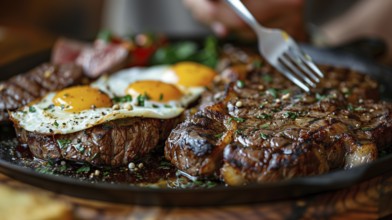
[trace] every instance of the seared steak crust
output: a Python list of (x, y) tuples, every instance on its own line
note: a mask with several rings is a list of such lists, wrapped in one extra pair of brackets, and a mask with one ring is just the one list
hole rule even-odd
[(259, 68), (249, 67), (245, 73), (236, 74), (232, 66), (244, 64), (233, 63), (223, 80), (229, 81), (239, 79), (244, 80), (231, 83), (220, 97), (205, 97), (199, 111), (188, 118), (174, 129), (165, 144), (165, 157), (179, 169), (193, 176), (219, 176), (229, 185), (238, 185), (254, 182), (275, 181), (300, 176), (321, 174), (339, 168), (348, 168), (375, 160), (379, 151), (392, 145), (392, 103), (373, 101), (377, 98), (377, 84), (366, 76), (345, 69), (322, 67), (326, 76), (319, 85), (319, 89), (315, 89), (309, 94), (304, 93), (266, 65)]
[(126, 165), (134, 159), (150, 152), (166, 139), (169, 133), (175, 126), (178, 122), (179, 118), (165, 120), (144, 118), (131, 118), (127, 119), (121, 119), (109, 122), (81, 131), (69, 134), (46, 135), (27, 131), (15, 125), (17, 135), (20, 142), (28, 145), (31, 151), (34, 156), (45, 160), (64, 159), (80, 162), (86, 162), (96, 165), (109, 165), (113, 166)]
[(71, 85), (73, 85), (81, 82), (83, 76), (81, 67), (71, 64), (56, 65), (47, 63), (45, 63), (24, 74), (18, 75), (4, 82), (0, 82), (0, 121), (8, 120), (8, 111), (16, 110), (18, 108), (42, 96), (51, 91), (59, 90)]

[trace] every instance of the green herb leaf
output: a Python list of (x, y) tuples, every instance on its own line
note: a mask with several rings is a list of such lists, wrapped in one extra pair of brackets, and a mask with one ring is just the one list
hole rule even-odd
[(327, 97), (325, 95), (321, 95), (318, 93), (316, 93), (316, 99), (317, 101), (321, 101), (325, 99)]
[(271, 75), (267, 74), (266, 74), (262, 76), (263, 81), (267, 83), (271, 83), (273, 79)]
[(267, 90), (268, 93), (276, 99), (277, 97), (277, 90), (273, 88), (271, 88)]
[(229, 121), (232, 121), (233, 120), (237, 122), (245, 122), (246, 119), (238, 117), (232, 117), (234, 118), (230, 118)]
[(268, 123), (264, 123), (266, 124), (263, 124), (260, 128), (264, 129), (269, 128), (270, 124)]
[(364, 127), (360, 129), (363, 131), (369, 131), (374, 130), (372, 128), (368, 127)]
[(164, 98), (164, 94), (162, 92), (159, 97), (159, 101), (162, 101)]
[(223, 135), (223, 133), (218, 133), (220, 134), (213, 135), (217, 138), (221, 138)]
[(75, 147), (74, 148), (82, 154), (85, 152), (85, 149), (82, 144), (77, 144), (73, 146)]
[(90, 170), (91, 169), (89, 165), (85, 165), (79, 168), (78, 169), (76, 172), (77, 173), (88, 173)]
[(261, 119), (268, 119), (272, 118), (272, 116), (268, 114), (264, 113), (263, 113), (258, 116), (256, 116), (256, 118)]
[(147, 100), (147, 97), (144, 95), (139, 95), (137, 98), (137, 105), (140, 106), (144, 107), (145, 105), (145, 100)]
[(54, 126), (58, 127), (59, 125), (57, 121), (55, 119)]
[(29, 108), (29, 112), (33, 113), (37, 111), (36, 110), (35, 107), (31, 106)]
[(261, 68), (263, 66), (263, 62), (262, 64), (261, 60), (254, 60), (252, 64), (253, 67), (256, 68)]
[(265, 133), (260, 133), (260, 137), (265, 140), (268, 139), (268, 135), (264, 134)]
[(244, 88), (245, 87), (245, 83), (241, 80), (237, 80), (236, 82), (236, 86), (239, 88)]
[(131, 102), (133, 100), (131, 95), (127, 95), (125, 96), (119, 97), (115, 97), (113, 98), (113, 102), (118, 103)]
[(103, 30), (99, 32), (97, 38), (98, 39), (103, 40), (105, 42), (110, 42), (112, 37), (112, 33), (108, 30)]
[(48, 107), (44, 108), (45, 112), (47, 110), (49, 110), (55, 107), (55, 105), (54, 104), (50, 104)]
[(352, 111), (354, 110), (353, 106), (350, 104), (347, 105), (347, 110)]
[(360, 106), (361, 107), (358, 107), (354, 108), (354, 111), (362, 111), (366, 110), (366, 109)]
[(212, 36), (205, 38), (204, 45), (200, 48), (195, 42), (189, 41), (184, 41), (167, 45), (158, 49), (153, 55), (150, 60), (150, 64), (154, 65), (165, 64), (172, 64), (183, 61), (192, 61), (206, 65), (214, 69), (219, 59), (218, 48), (218, 42), (216, 38)]
[(294, 120), (298, 117), (298, 113), (294, 112), (293, 112), (287, 111), (289, 112), (286, 112), (282, 115), (286, 118), (289, 118)]
[(71, 143), (71, 140), (65, 139), (57, 139), (57, 142), (60, 148), (60, 149), (64, 149), (65, 147)]

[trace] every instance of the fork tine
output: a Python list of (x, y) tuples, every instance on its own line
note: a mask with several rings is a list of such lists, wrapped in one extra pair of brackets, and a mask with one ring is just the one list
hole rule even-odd
[(308, 55), (304, 53), (301, 51), (299, 56), (302, 62), (304, 62), (307, 66), (307, 67), (317, 74), (319, 77), (323, 78), (324, 76), (324, 75), (320, 70), (314, 63), (312, 60), (312, 58)]
[(302, 82), (296, 77), (282, 65), (278, 63), (275, 66), (275, 67), (278, 71), (284, 75), (291, 81), (304, 90), (304, 91), (308, 92), (311, 90)]
[[(312, 87), (316, 87), (316, 85), (306, 76), (300, 71), (298, 69), (293, 63), (297, 63), (298, 66), (300, 66), (296, 60), (292, 57), (291, 58), (290, 54), (284, 53), (278, 60), (282, 62), (287, 68), (293, 72), (302, 79), (309, 85)], [(286, 55), (288, 58), (288, 59), (285, 57)]]
[[(292, 59), (296, 61), (299, 68), (315, 81), (316, 83), (320, 82), (320, 78), (319, 80), (320, 75), (318, 74), (316, 75), (314, 70), (308, 65), (305, 59), (310, 59), (305, 57), (308, 56), (299, 49), (299, 48), (294, 46), (294, 47), (289, 48), (289, 55), (290, 55)], [(311, 63), (313, 62), (309, 61), (307, 61)], [(315, 67), (318, 69), (316, 65)], [(323, 77), (322, 74), (321, 77)]]

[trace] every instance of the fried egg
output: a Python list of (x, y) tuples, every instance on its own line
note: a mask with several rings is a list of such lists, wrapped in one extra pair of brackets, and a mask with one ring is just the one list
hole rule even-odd
[(50, 93), (41, 99), (10, 113), (11, 120), (26, 130), (46, 134), (65, 134), (79, 131), (110, 121), (123, 118), (139, 117), (163, 119), (169, 119), (179, 116), (185, 108), (195, 101), (212, 81), (216, 74), (211, 68), (192, 62), (182, 62), (171, 66), (137, 67), (125, 69), (109, 76), (103, 76), (90, 85), (70, 87), (60, 91)]

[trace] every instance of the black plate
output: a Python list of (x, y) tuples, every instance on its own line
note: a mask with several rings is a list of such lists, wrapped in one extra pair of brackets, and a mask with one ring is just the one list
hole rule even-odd
[[(310, 177), (302, 177), (276, 183), (254, 184), (238, 187), (231, 187), (219, 186), (208, 189), (183, 189), (151, 188), (131, 186), (124, 184), (96, 183), (85, 182), (68, 177), (43, 174), (10, 162), (0, 155), (0, 172), (18, 180), (52, 191), (82, 198), (92, 199), (112, 202), (145, 205), (178, 206), (210, 206), (254, 203), (299, 197), (336, 190), (348, 187), (369, 179), (392, 171), (392, 154), (368, 164), (359, 166), (349, 170), (340, 170), (321, 175)], [(304, 49), (319, 63), (348, 67), (373, 76), (381, 83), (383, 98), (391, 99), (392, 72), (387, 68), (375, 64), (369, 61), (345, 54), (339, 54), (333, 51), (323, 50), (305, 46)], [(0, 80), (5, 79), (13, 75), (27, 70), (47, 60), (49, 56), (49, 50), (14, 62), (0, 68)], [(0, 140), (6, 138), (13, 138), (0, 136)]]

